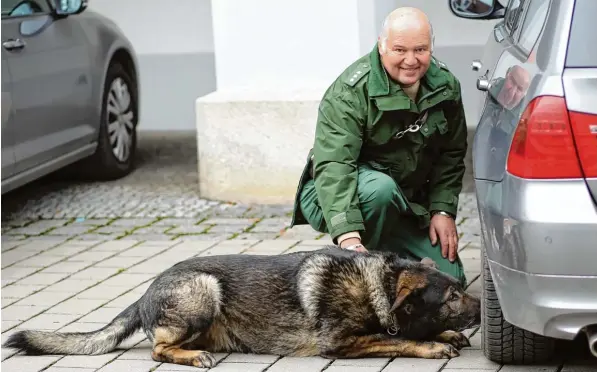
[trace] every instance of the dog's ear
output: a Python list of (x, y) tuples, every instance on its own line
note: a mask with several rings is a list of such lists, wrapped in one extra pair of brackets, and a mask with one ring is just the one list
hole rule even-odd
[(404, 302), (409, 295), (416, 289), (420, 288), (424, 288), (427, 284), (427, 280), (423, 273), (415, 272), (408, 270), (410, 269), (406, 269), (400, 273), (397, 279), (396, 286), (396, 298), (390, 309), (391, 312), (397, 310)]
[(420, 261), (423, 265), (437, 269), (438, 267), (438, 266), (435, 261), (428, 257), (425, 257)]
[(397, 289), (397, 294), (396, 299), (390, 309), (390, 312), (393, 312), (399, 308), (407, 297), (411, 294), (411, 290), (408, 288), (404, 288), (400, 289)]

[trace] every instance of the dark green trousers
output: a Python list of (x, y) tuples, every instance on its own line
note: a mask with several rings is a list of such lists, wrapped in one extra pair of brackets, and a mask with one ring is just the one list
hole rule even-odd
[[(399, 253), (402, 257), (419, 261), (425, 257), (429, 257), (437, 263), (439, 270), (451, 275), (466, 285), (466, 281), (462, 263), (459, 257), (452, 263), (446, 258), (442, 257), (440, 244), (432, 245), (429, 236), (429, 228), (420, 229), (415, 216), (407, 212), (407, 205), (394, 181), (390, 176), (362, 165), (359, 169), (357, 191), (366, 231), (360, 234), (364, 245), (368, 250), (376, 250), (393, 251)], [(319, 204), (313, 180), (309, 180), (305, 185), (300, 196), (300, 206), (303, 214), (311, 226), (317, 231), (324, 233), (328, 233), (322, 210)]]

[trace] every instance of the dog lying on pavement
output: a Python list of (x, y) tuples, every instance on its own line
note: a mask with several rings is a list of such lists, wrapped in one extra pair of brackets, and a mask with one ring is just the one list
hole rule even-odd
[(458, 349), (470, 345), (468, 339), (459, 332), (480, 324), (480, 300), (466, 293), (455, 278), (438, 271), (430, 259), (417, 262), (401, 259), (397, 254), (385, 252), (356, 253), (331, 246), (315, 251), (268, 256), (256, 255), (226, 255), (191, 258), (176, 264), (159, 275), (140, 299), (123, 311), (110, 323), (97, 331), (82, 333), (65, 333), (24, 330), (11, 335), (3, 346), (40, 354), (72, 354), (96, 355), (110, 352), (141, 327), (153, 344), (152, 357), (155, 361), (210, 368), (215, 364), (214, 352), (234, 352), (296, 356), (321, 356), (329, 358), (390, 357), (449, 358), (459, 356)]

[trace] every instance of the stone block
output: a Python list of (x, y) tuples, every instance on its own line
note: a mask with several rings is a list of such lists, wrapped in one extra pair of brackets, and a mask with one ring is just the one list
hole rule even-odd
[(196, 99), (196, 116), (198, 155), (199, 189), (201, 196), (208, 199), (253, 204), (291, 204), (294, 200), (297, 184), (309, 150), (313, 144), (314, 134), (319, 102), (325, 90), (324, 84), (313, 88), (264, 91), (255, 89), (220, 90)]

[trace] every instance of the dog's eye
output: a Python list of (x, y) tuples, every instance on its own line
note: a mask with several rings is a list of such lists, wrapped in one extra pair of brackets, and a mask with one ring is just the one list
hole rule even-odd
[(449, 301), (457, 301), (459, 298), (458, 293), (454, 292), (455, 293), (452, 293), (449, 299)]

